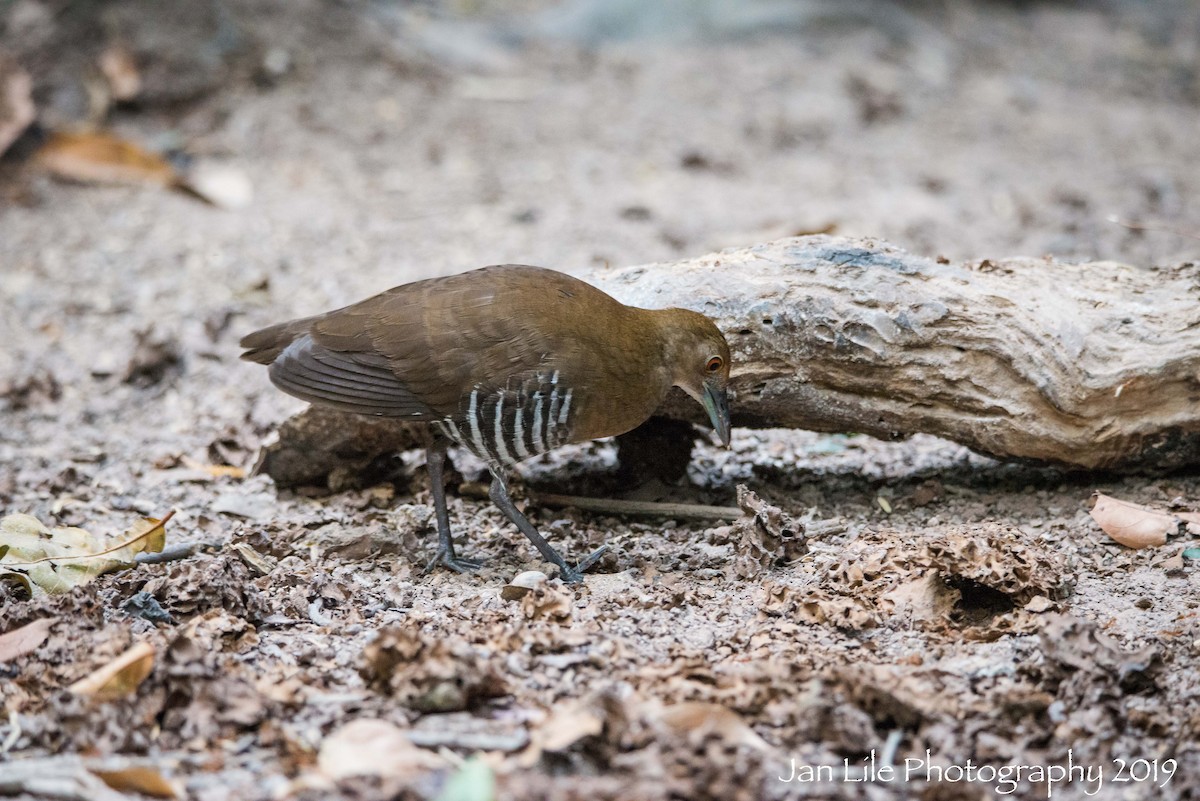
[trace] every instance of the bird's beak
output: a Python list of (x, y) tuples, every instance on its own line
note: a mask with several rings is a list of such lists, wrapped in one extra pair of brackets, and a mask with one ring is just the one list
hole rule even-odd
[(705, 381), (702, 403), (719, 438), (723, 445), (728, 447), (730, 443), (731, 433), (730, 415), (726, 390), (718, 387), (713, 382)]

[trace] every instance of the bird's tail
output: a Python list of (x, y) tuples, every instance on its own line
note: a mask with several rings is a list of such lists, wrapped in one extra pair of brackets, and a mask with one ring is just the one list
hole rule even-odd
[(294, 340), (308, 332), (315, 318), (305, 318), (272, 325), (251, 333), (242, 338), (239, 345), (246, 350), (241, 355), (242, 359), (266, 365), (270, 365)]

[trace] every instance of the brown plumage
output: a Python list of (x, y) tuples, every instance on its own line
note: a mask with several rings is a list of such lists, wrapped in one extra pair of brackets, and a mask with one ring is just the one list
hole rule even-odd
[[(355, 413), (431, 422), (441, 434), (475, 453), (489, 465), (494, 478), (490, 496), (568, 580), (577, 580), (603, 549), (572, 569), (513, 506), (504, 483), (504, 467), (564, 444), (625, 433), (650, 417), (672, 386), (679, 386), (703, 404), (723, 441), (728, 442), (729, 422), (725, 392), (729, 370), (729, 348), (716, 326), (705, 316), (683, 309), (646, 310), (625, 306), (591, 285), (556, 271), (526, 266), (504, 265), (402, 285), (345, 308), (265, 328), (243, 338), (244, 358), (270, 366), (270, 378), (280, 389), (304, 400)], [(436, 436), (428, 455), (440, 536), (439, 560), (458, 571), (475, 565), (454, 555), (441, 481), (446, 440)]]

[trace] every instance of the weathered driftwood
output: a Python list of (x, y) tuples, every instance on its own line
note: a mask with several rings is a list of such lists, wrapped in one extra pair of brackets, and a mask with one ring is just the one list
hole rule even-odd
[[(893, 439), (920, 432), (943, 436), (987, 455), (1085, 468), (1171, 469), (1200, 462), (1200, 263), (1146, 270), (1110, 262), (1071, 265), (1047, 259), (1003, 259), (964, 264), (939, 263), (875, 241), (818, 236), (777, 241), (680, 262), (600, 271), (583, 277), (628, 304), (650, 307), (684, 306), (716, 318), (733, 348), (732, 405), (734, 427), (782, 427), (860, 433)], [(660, 415), (702, 423), (700, 407), (682, 395), (669, 398)]]
[(810, 236), (724, 252), (684, 262), (616, 270), (586, 277), (624, 302), (640, 305), (685, 305), (713, 316), (727, 335), (734, 353), (734, 426), (774, 426), (863, 433), (886, 438), (924, 432), (954, 440), (985, 454), (1089, 468), (1133, 467), (1167, 469), (1200, 462), (1200, 263), (1146, 270), (1110, 262), (1067, 264), (1047, 259), (1003, 259), (956, 265), (922, 258), (871, 240)]

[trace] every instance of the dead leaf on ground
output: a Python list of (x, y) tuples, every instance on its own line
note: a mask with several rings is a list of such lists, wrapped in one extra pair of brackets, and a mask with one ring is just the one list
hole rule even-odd
[(600, 734), (605, 723), (605, 710), (590, 698), (566, 704), (556, 708), (536, 732), (536, 744), (539, 751), (556, 752), (564, 751), (581, 739)]
[(1042, 651), (1051, 666), (1060, 669), (1112, 675), (1124, 685), (1143, 686), (1153, 683), (1154, 676), (1164, 668), (1159, 646), (1152, 643), (1135, 650), (1127, 650), (1115, 639), (1106, 634), (1097, 623), (1065, 614), (1056, 614), (1047, 617), (1039, 637)]
[(793, 562), (808, 551), (804, 525), (777, 507), (766, 502), (744, 485), (737, 485), (737, 503), (744, 514), (731, 525), (718, 527), (707, 532), (708, 539), (715, 544), (731, 543), (734, 551), (733, 570), (738, 577), (748, 579), (756, 578), (769, 569)]
[(59, 617), (50, 617), (36, 620), (26, 625), (0, 635), (0, 663), (10, 662), (35, 650), (45, 641), (53, 624), (58, 621)]
[(1178, 530), (1179, 522), (1178, 516), (1159, 511), (1121, 500), (1097, 492), (1092, 495), (1089, 504), (1091, 516), (1106, 534), (1118, 543), (1133, 549), (1165, 545), (1169, 534)]
[(1190, 523), (1196, 523), (1200, 524), (1200, 512), (1174, 512), (1173, 515), (1184, 521)]
[(571, 620), (574, 598), (574, 592), (558, 582), (552, 583), (546, 582), (532, 589), (520, 599), (521, 611), (528, 620), (550, 620), (564, 622)]
[(414, 745), (400, 728), (391, 723), (375, 719), (357, 719), (336, 730), (321, 742), (317, 760), (318, 770), (326, 777), (334, 782), (353, 776), (383, 776), (411, 779), (425, 772), (447, 767), (443, 759)]
[(89, 771), (98, 777), (113, 790), (129, 793), (136, 793), (157, 798), (178, 798), (182, 794), (176, 783), (162, 775), (158, 769), (147, 765), (129, 765), (124, 767), (108, 769), (99, 767), (89, 766)]
[(161, 519), (142, 518), (123, 534), (113, 537), (94, 535), (81, 528), (63, 527), (49, 529), (34, 517), (23, 514), (9, 515), (0, 520), (0, 574), (14, 574), (26, 577), (31, 593), (42, 591), (53, 594), (64, 593), (89, 582), (101, 574), (134, 566), (134, 557), (141, 552), (161, 552), (165, 544), (165, 524), (174, 515), (173, 510)]
[(33, 163), (58, 178), (85, 183), (170, 187), (178, 183), (179, 177), (174, 167), (162, 157), (143, 148), (139, 145), (111, 134), (102, 132), (86, 133), (57, 132), (51, 135), (34, 156)]
[(649, 712), (646, 717), (657, 721), (676, 734), (690, 740), (701, 741), (712, 735), (728, 743), (744, 745), (763, 751), (771, 751), (771, 746), (752, 730), (737, 713), (719, 704), (706, 702), (684, 702), (659, 708)]
[(373, 690), (387, 694), (406, 706), (422, 712), (452, 712), (472, 708), (486, 699), (502, 696), (509, 692), (508, 682), (495, 653), (460, 641), (452, 644), (428, 631), (426, 621), (415, 615), (397, 625), (380, 630), (378, 636), (364, 648), (360, 672)]
[(204, 473), (213, 478), (227, 478), (242, 479), (246, 477), (246, 472), (244, 468), (231, 465), (203, 463), (184, 455), (180, 460), (186, 468)]
[(135, 645), (107, 664), (71, 685), (68, 689), (73, 694), (92, 698), (101, 702), (115, 700), (132, 694), (151, 672), (154, 663), (155, 649), (148, 643), (142, 642)]

